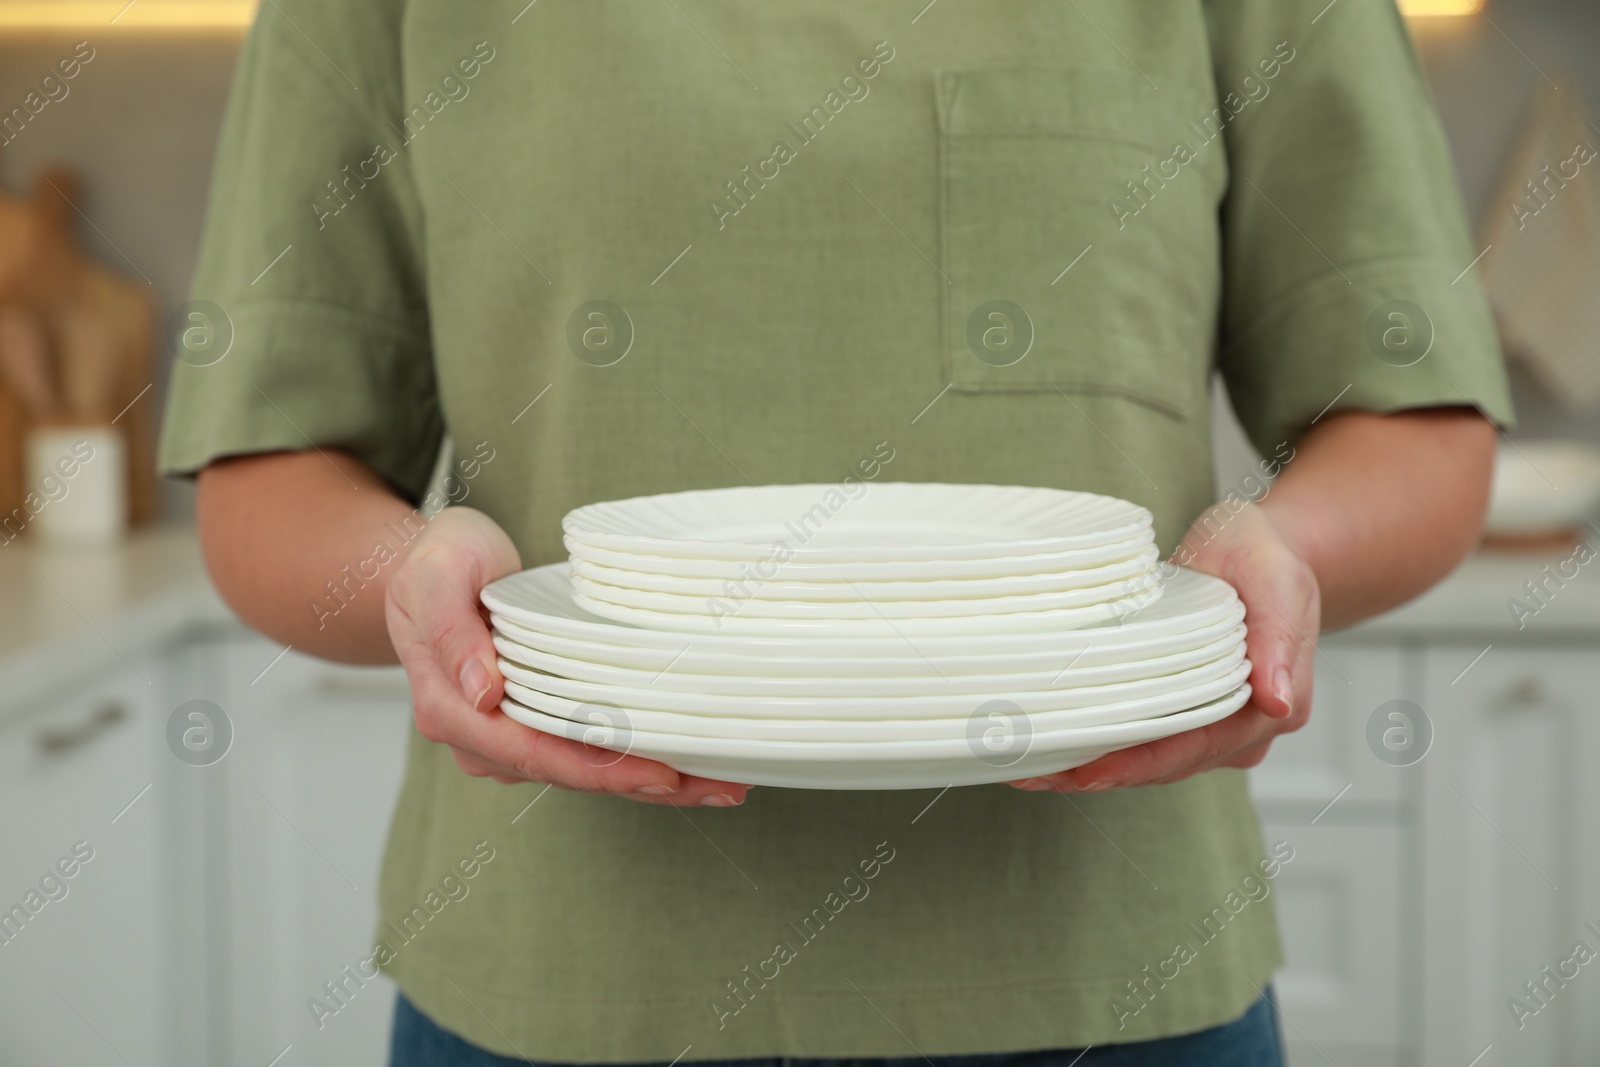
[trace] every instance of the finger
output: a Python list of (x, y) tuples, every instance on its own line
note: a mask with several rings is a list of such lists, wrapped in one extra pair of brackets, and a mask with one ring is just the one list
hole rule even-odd
[(1022, 783), (1018, 787), (1027, 789), (1052, 788), (1076, 792), (1094, 792), (1184, 777), (1217, 764), (1237, 751), (1271, 737), (1276, 731), (1273, 722), (1251, 705), (1217, 723), (1111, 753), (1082, 766)]
[(728, 806), (743, 802), (746, 786), (680, 774), (662, 763), (625, 753), (619, 754), (532, 729), (506, 717), (499, 708), (503, 688), (488, 627), (473, 596), (484, 584), (521, 566), (514, 547), (497, 525), (470, 509), (445, 509), (425, 534), (434, 540), (417, 546), (388, 588), (387, 606), (390, 635), (410, 681), (418, 728), (429, 740), (449, 745), (469, 758), (457, 760), (466, 773), (506, 780), (542, 782), (576, 790), (616, 794), (653, 802)]
[(622, 795), (632, 799), (683, 806), (734, 806), (744, 801), (748, 787), (742, 784), (682, 774), (662, 763), (636, 755), (593, 746), (525, 726), (493, 708), (488, 714), (464, 716), (457, 722), (456, 742), (502, 772), (529, 781), (547, 783), (578, 791)]
[(744, 801), (747, 785), (682, 774), (666, 765), (634, 754), (587, 745), (571, 739), (522, 726), (499, 713), (489, 723), (508, 727), (506, 757), (520, 772), (558, 782), (568, 787), (593, 791), (624, 793), (636, 799), (666, 799), (678, 805), (705, 805), (713, 798), (725, 798), (727, 807)]
[(1302, 565), (1242, 568), (1233, 580), (1246, 609), (1247, 651), (1252, 663), (1253, 700), (1264, 714), (1280, 718), (1291, 717), (1300, 706), (1296, 699), (1298, 686), (1297, 670), (1314, 656), (1318, 612), (1316, 581)]
[(385, 590), (391, 633), (398, 649), (401, 635), (420, 640), (432, 651), (442, 671), (455, 684), (469, 704), (481, 710), (498, 704), (502, 684), (479, 593), (486, 584), (521, 569), (520, 555), (507, 534), (487, 516), (471, 508), (448, 507), (436, 515)]
[(487, 626), (480, 613), (474, 595), (489, 579), (479, 580), (480, 564), (470, 558), (446, 558), (442, 551), (435, 558), (414, 561), (402, 577), (398, 575), (392, 599), (409, 620), (445, 678), (449, 679), (469, 706), (481, 710), (497, 705), (503, 684), (496, 666), (496, 656)]
[[(748, 787), (738, 784), (680, 774), (678, 791), (672, 793), (635, 795), (616, 794), (614, 790), (599, 791), (644, 803), (678, 806), (735, 806), (743, 801)], [(575, 788), (564, 783), (528, 777), (511, 767), (492, 762), (464, 749), (453, 748), (452, 753), (463, 771), (475, 777), (488, 777), (501, 784), (536, 784), (568, 789)], [(593, 758), (599, 761), (609, 761), (615, 754), (596, 748)], [(724, 798), (733, 803), (721, 803)]]

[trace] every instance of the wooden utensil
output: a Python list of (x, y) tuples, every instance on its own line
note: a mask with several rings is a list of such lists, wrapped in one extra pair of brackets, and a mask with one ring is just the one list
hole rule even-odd
[(0, 307), (0, 370), (11, 387), (36, 416), (53, 417), (59, 413), (61, 406), (52, 366), (48, 340), (38, 318), (17, 306)]
[[(0, 430), (8, 439), (0, 445), (0, 461), (9, 465), (0, 475), (0, 491), (20, 481), (13, 467), (22, 451), (18, 441), (30, 423), (115, 424), (126, 440), (129, 513), (132, 523), (155, 517), (159, 488), (153, 466), (154, 403), (143, 395), (153, 382), (154, 306), (148, 286), (132, 282), (82, 253), (74, 234), (80, 188), (71, 171), (47, 168), (38, 175), (28, 200), (0, 195), (0, 377), (12, 402), (0, 407)], [(0, 515), (17, 504), (14, 493), (0, 497)]]

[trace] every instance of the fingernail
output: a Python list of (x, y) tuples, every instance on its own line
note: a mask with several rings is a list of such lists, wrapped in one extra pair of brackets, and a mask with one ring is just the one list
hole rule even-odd
[(1097, 780), (1078, 786), (1082, 791), (1089, 792), (1096, 792), (1105, 791), (1113, 788), (1117, 784), (1110, 781)]
[(1273, 695), (1283, 706), (1285, 716), (1292, 711), (1292, 689), (1289, 673), (1285, 668), (1279, 667), (1273, 675)]
[(700, 806), (725, 807), (736, 806), (742, 802), (729, 795), (718, 793), (707, 795), (699, 802)]
[(474, 708), (478, 708), (491, 687), (487, 671), (477, 659), (468, 659), (461, 669), (459, 678), (462, 694), (468, 698)]
[(676, 792), (675, 788), (665, 785), (652, 783), (637, 788), (634, 793), (650, 796), (660, 796), (669, 795)]
[(1043, 791), (1051, 789), (1051, 783), (1047, 780), (1043, 778), (1032, 778), (1011, 783), (1013, 787), (1025, 791)]

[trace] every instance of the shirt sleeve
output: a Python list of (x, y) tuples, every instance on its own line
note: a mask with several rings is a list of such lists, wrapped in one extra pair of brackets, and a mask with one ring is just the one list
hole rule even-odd
[(1501, 426), (1511, 425), (1513, 414), (1493, 317), (1472, 265), (1475, 257), (1445, 139), (1403, 22), (1391, 0), (1216, 0), (1207, 5), (1218, 94), (1223, 106), (1230, 179), (1222, 213), (1225, 287), (1220, 323), (1219, 366), (1236, 411), (1252, 442), (1265, 454), (1295, 439), (1325, 412), (1350, 409), (1383, 412), (1442, 405), (1473, 405)]
[(330, 3), (319, 0), (277, 0), (263, 6), (242, 52), (220, 140), (202, 247), (191, 299), (168, 321), (167, 346), (174, 359), (159, 459), (165, 474), (190, 474), (223, 455), (336, 446), (351, 451), (414, 500), (426, 486), (442, 435), (425, 298), (421, 210), (397, 116), (401, 115), (400, 0)]

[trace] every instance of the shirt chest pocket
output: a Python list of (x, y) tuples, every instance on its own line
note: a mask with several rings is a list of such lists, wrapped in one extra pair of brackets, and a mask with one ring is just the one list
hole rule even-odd
[(960, 392), (1050, 392), (1120, 396), (1183, 420), (1205, 401), (1220, 289), (1218, 208), (1227, 173), (1218, 112), (1201, 93), (1174, 83), (1155, 88), (1136, 73), (1099, 69), (1009, 68), (943, 71), (936, 78), (939, 160), (940, 268), (945, 280), (941, 329), (945, 382)]

